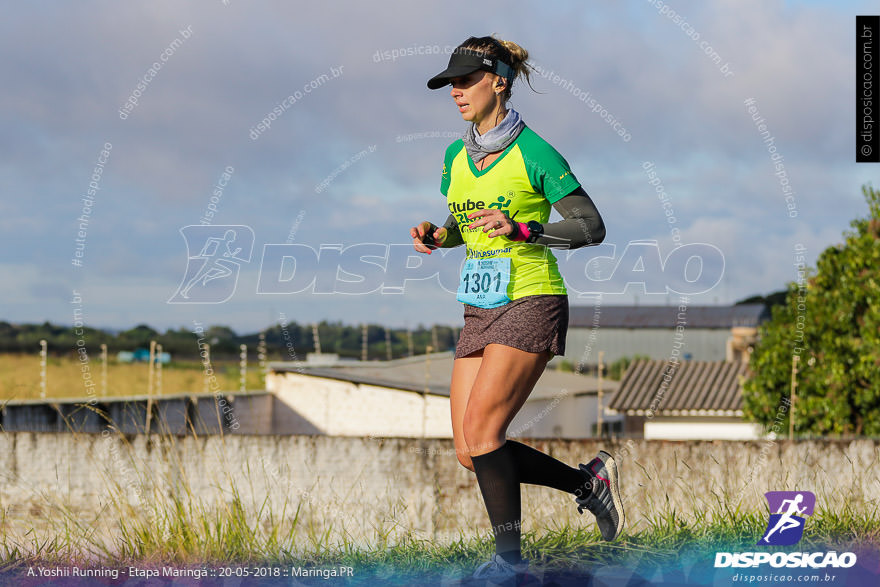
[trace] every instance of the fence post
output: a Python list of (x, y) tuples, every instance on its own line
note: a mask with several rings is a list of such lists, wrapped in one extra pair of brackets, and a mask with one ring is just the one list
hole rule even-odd
[(45, 399), (47, 395), (47, 341), (41, 338), (40, 343), (41, 348), (40, 353), (40, 396), (41, 399)]
[(163, 392), (162, 370), (163, 368), (161, 358), (163, 348), (161, 344), (156, 344), (155, 373), (156, 378), (155, 385), (156, 395), (162, 396)]
[(211, 364), (210, 349), (210, 343), (204, 343), (203, 371), (203, 393), (210, 393), (210, 379), (209, 370), (211, 375), (214, 375), (213, 368)]
[(603, 437), (603, 391), (602, 386), (603, 382), (604, 362), (603, 363), (604, 356), (604, 351), (598, 351), (598, 378), (597, 401), (597, 428), (599, 437)]
[(365, 363), (368, 359), (368, 327), (366, 323), (362, 323), (362, 340), (361, 361)]
[(244, 344), (240, 344), (240, 392), (245, 393), (247, 389), (247, 346)]
[(265, 389), (266, 383), (266, 376), (268, 371), (267, 356), (266, 336), (264, 332), (260, 332), (257, 350), (258, 356), (260, 373), (262, 380), (263, 389)]
[(102, 397), (106, 397), (107, 393), (107, 369), (108, 353), (108, 349), (106, 344), (102, 343), (100, 346), (101, 351), (101, 355), (102, 366), (101, 375)]
[(795, 414), (797, 379), (797, 367), (799, 356), (795, 354), (792, 358), (791, 383), (791, 398), (789, 430), (789, 440), (793, 439)]
[(154, 376), (154, 364), (156, 349), (156, 341), (151, 339), (150, 344), (149, 360), (148, 371), (148, 382), (146, 414), (145, 429), (145, 434), (149, 434), (151, 425)]

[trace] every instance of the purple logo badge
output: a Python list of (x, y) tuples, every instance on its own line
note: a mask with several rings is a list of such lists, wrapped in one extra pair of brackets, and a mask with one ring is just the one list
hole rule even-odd
[(813, 493), (806, 491), (773, 491), (765, 493), (770, 509), (770, 517), (766, 532), (756, 545), (775, 545), (784, 546), (796, 544), (802, 538), (805, 521), (805, 516), (813, 515), (816, 499)]

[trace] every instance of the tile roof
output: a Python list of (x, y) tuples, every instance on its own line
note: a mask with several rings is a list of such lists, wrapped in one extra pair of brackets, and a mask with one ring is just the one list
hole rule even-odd
[[(603, 305), (598, 307), (598, 313), (593, 306), (584, 306), (572, 305), (570, 309), (569, 327), (593, 328), (598, 321), (598, 327), (613, 328), (675, 328), (678, 322), (679, 309), (677, 305), (665, 306), (625, 306)], [(769, 309), (763, 304), (743, 304), (731, 306), (687, 306), (685, 328), (710, 328), (755, 327), (770, 317)]]
[(746, 374), (748, 364), (741, 362), (709, 361), (683, 361), (677, 364), (662, 360), (637, 360), (630, 365), (622, 378), (618, 391), (614, 396), (609, 407), (614, 410), (632, 415), (643, 415), (650, 412), (669, 414), (673, 412), (684, 412), (688, 413), (703, 412), (707, 415), (740, 415), (742, 406), (742, 391), (739, 383), (740, 377)]

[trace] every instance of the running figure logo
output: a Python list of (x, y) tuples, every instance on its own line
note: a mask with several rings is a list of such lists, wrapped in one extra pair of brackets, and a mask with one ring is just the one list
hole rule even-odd
[(180, 229), (187, 246), (188, 263), (182, 282), (168, 303), (221, 303), (227, 301), (234, 293), (242, 263), (249, 263), (251, 256), (255, 238), (251, 228), (243, 225), (189, 225)]
[(806, 516), (812, 515), (815, 507), (815, 495), (807, 491), (776, 491), (765, 493), (771, 513), (766, 532), (757, 545), (778, 545), (783, 546), (796, 544), (802, 538)]

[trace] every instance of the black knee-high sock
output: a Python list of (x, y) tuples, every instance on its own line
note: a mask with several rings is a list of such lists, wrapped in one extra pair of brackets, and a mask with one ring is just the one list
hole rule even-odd
[(486, 506), (496, 543), (496, 553), (512, 564), (518, 563), (521, 559), (520, 541), (521, 537), (521, 496), (516, 462), (512, 455), (509, 441), (497, 449), (482, 455), (471, 457), (477, 479)]
[(573, 468), (558, 460), (529, 446), (507, 439), (506, 445), (516, 463), (520, 483), (526, 483), (545, 486), (568, 492), (579, 496), (584, 493), (584, 486), (589, 480), (581, 470)]

